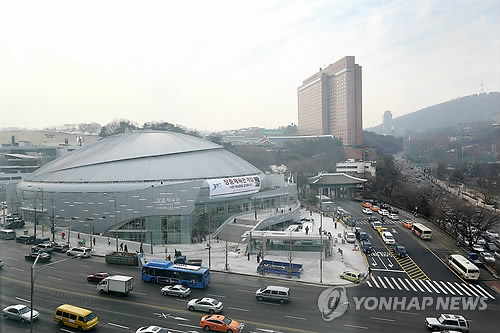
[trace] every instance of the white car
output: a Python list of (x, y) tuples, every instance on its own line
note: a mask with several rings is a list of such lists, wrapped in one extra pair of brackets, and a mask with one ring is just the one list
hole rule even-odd
[(496, 262), (494, 255), (488, 252), (481, 252), (479, 257), (483, 262), (494, 263)]
[[(21, 321), (22, 323), (26, 322), (30, 322), (31, 318), (31, 308), (27, 306), (20, 304), (16, 305), (11, 305), (4, 308), (2, 312), (2, 316), (6, 319), (12, 319)], [(34, 320), (38, 319), (39, 315), (39, 313), (35, 310), (33, 310), (33, 320)]]
[(492, 232), (487, 230), (488, 231), (483, 232), (485, 233), (483, 234), (491, 239), (492, 238), (499, 238), (499, 234), (495, 232)]
[(378, 228), (382, 227), (382, 223), (379, 221), (376, 221), (372, 222), (372, 228), (376, 230)]
[(380, 215), (385, 216), (389, 216), (389, 214), (388, 210), (384, 209), (380, 209), (378, 212)]
[(183, 298), (187, 297), (191, 294), (191, 290), (189, 287), (185, 287), (181, 285), (169, 285), (171, 286), (166, 286), (161, 289), (161, 293), (166, 296), (172, 295), (173, 296), (177, 296), (181, 298)]
[(201, 311), (211, 313), (209, 314), (219, 313), (221, 312), (223, 308), (223, 304), (219, 301), (212, 298), (201, 298), (197, 299), (192, 299), (188, 302), (187, 307), (190, 311)]
[(395, 244), (395, 240), (393, 236), (390, 232), (386, 231), (382, 233), (382, 239), (384, 243), (388, 245)]
[(356, 237), (355, 233), (351, 232), (346, 232), (344, 237), (345, 237), (346, 242), (350, 243), (354, 243), (356, 241)]
[(74, 247), (66, 251), (66, 254), (69, 256), (74, 256), (78, 255), (81, 257), (90, 257), (91, 255), (91, 250), (90, 248), (82, 247)]
[(486, 243), (486, 240), (485, 240), (482, 238), (478, 238), (476, 242), (476, 244), (483, 245), (487, 244)]
[(373, 212), (372, 211), (370, 208), (363, 208), (362, 211), (363, 213), (368, 215), (372, 215)]
[(389, 214), (389, 215), (388, 217), (392, 220), (397, 221), (399, 220), (399, 216), (396, 214)]
[(144, 326), (146, 327), (141, 327), (135, 331), (137, 332), (135, 333), (168, 333), (170, 332), (166, 329), (158, 326)]
[(482, 246), (478, 244), (473, 244), (472, 249), (474, 252), (478, 252), (480, 253), (485, 251), (483, 246)]

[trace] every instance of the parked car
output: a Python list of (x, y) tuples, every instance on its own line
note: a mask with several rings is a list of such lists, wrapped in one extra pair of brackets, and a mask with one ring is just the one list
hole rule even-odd
[(31, 261), (35, 261), (35, 260), (39, 254), (40, 256), (38, 260), (40, 262), (49, 262), (51, 259), (51, 255), (45, 252), (41, 252), (43, 253), (30, 253), (25, 255), (25, 260)]
[(428, 317), (424, 320), (427, 327), (434, 331), (439, 330), (453, 330), (463, 332), (469, 332), (469, 324), (465, 318), (460, 315), (446, 314), (442, 314), (437, 318)]
[(373, 212), (372, 211), (370, 208), (363, 208), (362, 211), (363, 213), (368, 215), (372, 215)]
[(473, 251), (478, 252), (478, 253), (483, 252), (485, 251), (483, 247), (481, 245), (477, 244), (473, 244), (472, 249)]
[(346, 232), (344, 235), (344, 237), (346, 241), (346, 242), (350, 243), (354, 243), (356, 241), (356, 237), (355, 233), (351, 232)]
[(185, 287), (181, 285), (169, 285), (171, 286), (166, 286), (161, 289), (161, 293), (166, 296), (177, 296), (181, 298), (183, 298), (188, 297), (191, 293), (191, 289), (187, 287)]
[(41, 244), (40, 244), (32, 246), (31, 251), (36, 253), (40, 251), (46, 252), (47, 253), (51, 253), (53, 250), (54, 249), (52, 245), (48, 243), (43, 243)]
[(5, 229), (16, 229), (21, 228), (25, 226), (25, 224), (24, 220), (20, 219), (18, 220), (13, 220), (13, 221), (9, 223), (4, 226)]
[(493, 254), (488, 252), (481, 252), (479, 256), (483, 262), (488, 262), (486, 263), (494, 264), (496, 260)]
[(210, 314), (219, 313), (222, 311), (223, 307), (223, 303), (215, 299), (206, 297), (204, 298), (192, 299), (188, 302), (187, 307), (190, 311), (198, 311), (209, 312)]
[(486, 240), (483, 238), (479, 237), (476, 242), (476, 244), (480, 245), (484, 245), (486, 244)]
[[(31, 321), (31, 308), (25, 305), (19, 304), (15, 305), (11, 305), (6, 307), (2, 310), (2, 316), (6, 319), (20, 320), (22, 323)], [(39, 318), (39, 312), (33, 309), (33, 320), (35, 320)]]
[(484, 232), (484, 235), (490, 238), (490, 239), (495, 238), (499, 238), (499, 234), (497, 232), (489, 231), (488, 230)]
[(355, 283), (359, 283), (360, 281), (360, 275), (361, 274), (350, 271), (345, 271), (339, 274), (341, 279), (345, 279)]
[(35, 236), (23, 235), (21, 235), (16, 237), (16, 242), (20, 243), (29, 244), (33, 244), (35, 240)]
[(74, 247), (65, 252), (69, 256), (74, 255), (72, 256), (79, 255), (82, 257), (90, 257), (91, 255), (91, 250), (90, 248), (82, 247)]
[(53, 251), (61, 253), (66, 253), (68, 249), (69, 251), (69, 246), (66, 243), (62, 244), (56, 244)]
[(50, 241), (50, 238), (46, 237), (41, 237), (43, 238), (35, 238), (34, 243), (36, 245), (48, 242)]
[(494, 252), (498, 251), (498, 247), (493, 243), (491, 242), (489, 242), (485, 244), (485, 249), (486, 249), (490, 252)]
[(494, 253), (494, 257), (497, 259), (500, 259), (500, 251), (499, 253), (498, 251)]
[(141, 327), (136, 330), (136, 333), (169, 333), (171, 332), (166, 329), (158, 326), (144, 326), (146, 327)]
[(99, 272), (101, 273), (97, 273), (89, 274), (87, 277), (87, 281), (92, 282), (99, 282), (105, 278), (110, 276), (112, 275), (106, 272)]
[(215, 331), (224, 332), (240, 333), (245, 325), (222, 315), (208, 315), (202, 317), (200, 321), (200, 327), (207, 331), (211, 330)]
[(484, 262), (479, 259), (479, 255), (478, 254), (473, 252), (468, 254), (468, 260), (475, 265), (475, 266), (480, 267), (484, 266)]

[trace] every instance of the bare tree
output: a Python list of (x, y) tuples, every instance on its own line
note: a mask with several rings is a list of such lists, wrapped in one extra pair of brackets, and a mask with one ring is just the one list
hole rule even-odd
[(295, 259), (297, 254), (296, 252), (295, 245), (295, 241), (293, 238), (293, 233), (291, 230), (289, 233), (289, 238), (284, 240), (283, 240), (285, 244), (285, 252), (287, 263), (289, 264), (288, 271), (288, 277), (291, 278), (292, 276), (292, 272), (293, 262)]
[(219, 243), (219, 247), (224, 254), (225, 256), (225, 270), (228, 271), (229, 271), (228, 255), (230, 251), (230, 248), (228, 240), (227, 235), (224, 237), (225, 239), (226, 240), (221, 243)]
[(52, 235), (52, 241), (56, 242), (55, 241), (55, 231), (56, 227), (64, 221), (64, 218), (60, 216), (55, 215), (54, 197), (52, 195), (50, 209), (48, 217), (48, 221), (46, 221), (46, 225), (47, 223), (50, 228), (50, 231)]

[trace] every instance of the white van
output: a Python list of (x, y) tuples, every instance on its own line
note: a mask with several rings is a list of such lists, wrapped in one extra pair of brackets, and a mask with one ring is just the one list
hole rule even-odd
[(16, 238), (16, 233), (14, 230), (10, 230), (4, 229), (6, 230), (0, 230), (0, 239), (9, 240), (15, 240)]
[(259, 301), (266, 300), (270, 300), (279, 301), (280, 303), (289, 302), (290, 298), (290, 290), (288, 287), (272, 286), (267, 286), (256, 291), (256, 297)]

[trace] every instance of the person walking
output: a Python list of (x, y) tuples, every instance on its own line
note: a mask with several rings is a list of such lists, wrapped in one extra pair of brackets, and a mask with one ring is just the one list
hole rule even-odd
[(120, 251), (123, 251), (123, 241), (120, 245)]
[(78, 239), (80, 239), (80, 233), (78, 233), (77, 236)]
[(140, 249), (139, 252), (142, 253), (143, 253), (143, 244), (141, 241), (140, 245)]
[(66, 238), (65, 237), (65, 233), (63, 230), (62, 235), (62, 239)]
[(309, 227), (307, 226), (306, 225), (305, 230), (306, 235), (308, 235)]
[(124, 252), (128, 252), (128, 248), (126, 243), (125, 245), (124, 250)]
[(93, 244), (95, 247), (96, 243), (96, 239), (97, 238), (93, 237)]
[(108, 246), (110, 246), (110, 239), (108, 237), (107, 240)]

